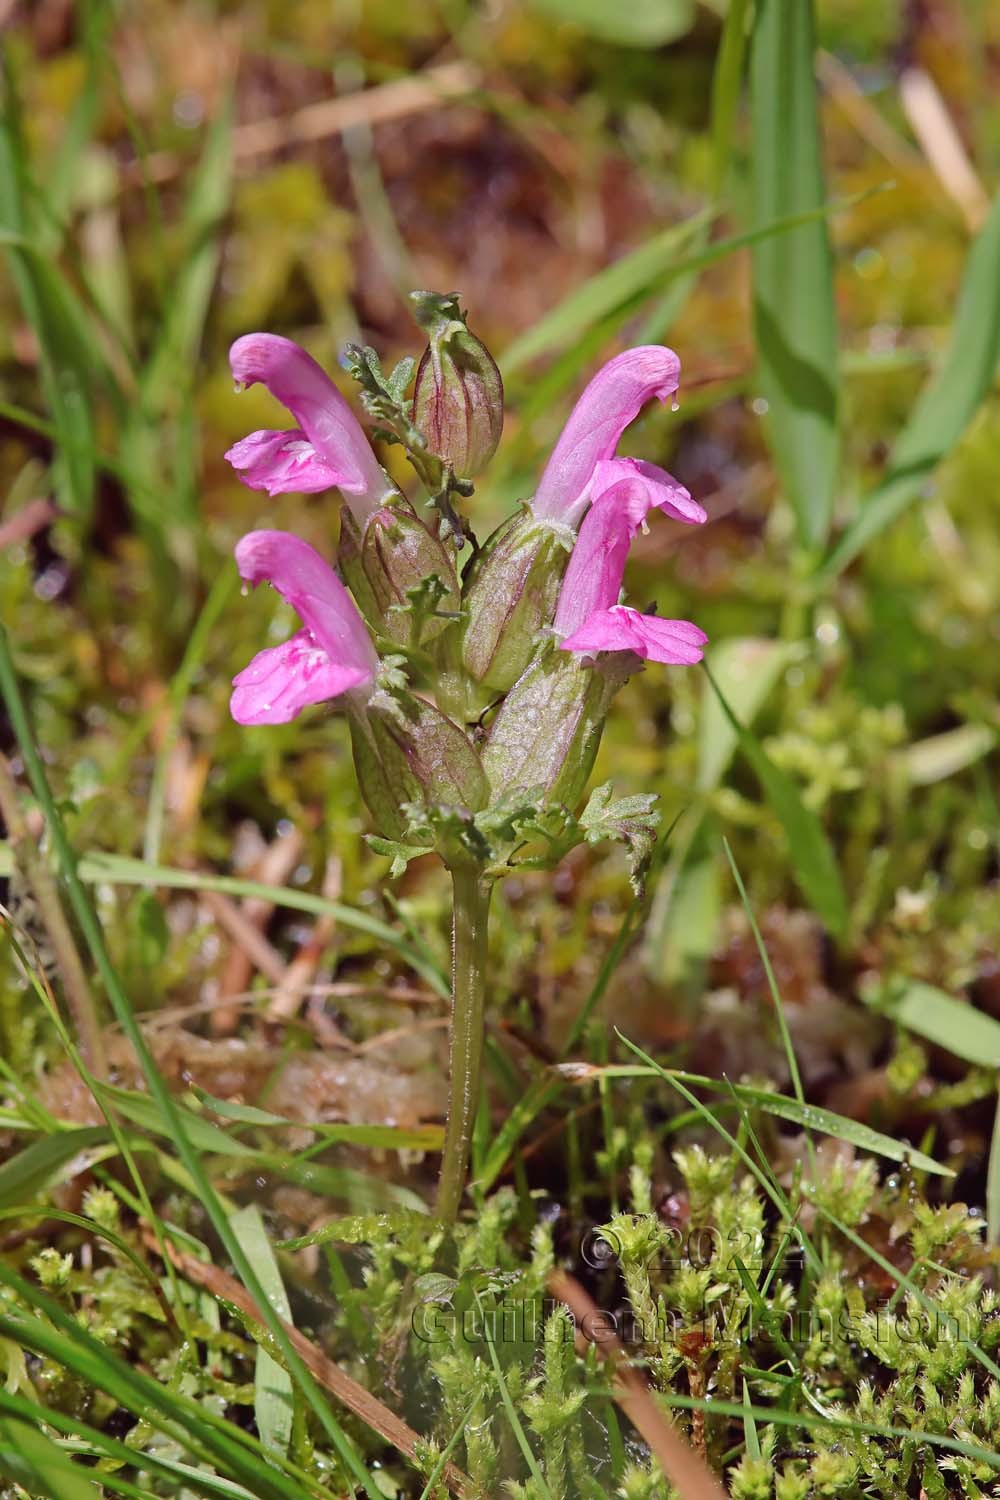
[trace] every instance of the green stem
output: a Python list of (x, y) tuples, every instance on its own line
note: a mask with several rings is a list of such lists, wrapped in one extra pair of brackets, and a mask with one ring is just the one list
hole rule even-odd
[(452, 992), (449, 1103), (436, 1209), (439, 1218), (450, 1223), (456, 1218), (464, 1189), (473, 1129), (479, 1100), (483, 1044), (490, 886), (482, 880), (477, 866), (452, 866), (453, 900)]

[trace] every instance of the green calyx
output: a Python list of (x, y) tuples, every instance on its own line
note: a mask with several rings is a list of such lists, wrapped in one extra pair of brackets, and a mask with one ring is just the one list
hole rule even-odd
[(463, 667), (472, 679), (496, 693), (508, 692), (538, 652), (541, 632), (551, 623), (573, 540), (570, 530), (537, 520), (526, 506), (496, 530), (483, 547), (467, 577), (465, 594), (468, 619), (462, 646)]
[(362, 533), (348, 511), (343, 512), (339, 558), (340, 568), (370, 626), (377, 634), (401, 646), (415, 648), (439, 636), (462, 607), (459, 583), (450, 552), (419, 518), (408, 501), (401, 496), (378, 508), (369, 518)]
[(428, 333), (429, 342), (418, 366), (414, 390), (412, 420), (431, 452), (448, 465), (457, 477), (467, 478), (478, 472), (493, 457), (500, 440), (503, 422), (503, 388), (499, 369), (485, 345), (468, 330), (457, 296), (418, 292), (411, 294), (416, 320)]

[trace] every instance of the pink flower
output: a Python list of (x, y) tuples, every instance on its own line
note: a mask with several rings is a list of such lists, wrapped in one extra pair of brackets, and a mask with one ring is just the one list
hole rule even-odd
[[(689, 659), (659, 655), (638, 647), (635, 622), (647, 619), (633, 609), (619, 610), (618, 601), (631, 542), (653, 508), (693, 526), (709, 518), (684, 487), (664, 469), (636, 459), (611, 459), (598, 462), (592, 486), (596, 498), (583, 519), (567, 567), (556, 607), (555, 630), (562, 637), (563, 651), (635, 651), (656, 661)], [(591, 625), (601, 618), (601, 640), (609, 639), (612, 627), (624, 643), (617, 645), (594, 645), (597, 635)], [(654, 625), (683, 624), (705, 642), (705, 636), (694, 625), (654, 618)], [(664, 637), (659, 627), (648, 636), (653, 644)], [(626, 623), (619, 616), (635, 616)], [(624, 629), (628, 629), (628, 641), (624, 642)]]
[(342, 478), (320, 458), (302, 432), (297, 429), (286, 431), (256, 431), (235, 444), (225, 455), (248, 488), (265, 490), (272, 496), (285, 492), (312, 493), (336, 487)]
[(304, 627), (283, 644), (261, 651), (235, 679), (230, 708), (235, 721), (247, 725), (286, 723), (297, 716), (302, 708), (365, 688), (371, 688), (378, 666), (377, 654), (356, 606), (340, 580), (312, 547), (290, 533), (261, 529), (242, 538), (235, 549), (240, 576), (253, 586), (267, 579), (300, 616)]
[(618, 605), (629, 547), (651, 508), (690, 525), (706, 521), (706, 512), (675, 479), (657, 466), (630, 459), (616, 459), (597, 463), (591, 490), (595, 497), (578, 533), (561, 589), (554, 622), (563, 649), (582, 655), (608, 650), (628, 650), (646, 659), (684, 663), (700, 660), (707, 637), (696, 626), (684, 621), (667, 621)]
[(674, 664), (693, 664), (701, 660), (708, 637), (692, 622), (648, 616), (624, 605), (616, 605), (611, 608), (594, 612), (583, 625), (562, 643), (562, 648), (582, 655), (592, 655), (604, 651), (629, 651), (645, 659)]
[(612, 359), (593, 377), (574, 407), (539, 482), (532, 506), (535, 516), (576, 528), (591, 496), (591, 488), (597, 464), (612, 457), (623, 432), (647, 402), (655, 397), (664, 402), (679, 388), (680, 361), (674, 351), (661, 346), (642, 346), (625, 351)]
[(271, 495), (290, 491), (309, 493), (334, 486), (340, 488), (361, 527), (378, 504), (396, 491), (394, 486), (378, 462), (365, 433), (346, 400), (314, 359), (290, 339), (258, 332), (241, 337), (231, 347), (230, 362), (234, 378), (241, 387), (261, 383), (290, 410), (302, 428), (283, 432), (257, 431), (228, 450), (226, 457), (250, 488), (266, 489)]

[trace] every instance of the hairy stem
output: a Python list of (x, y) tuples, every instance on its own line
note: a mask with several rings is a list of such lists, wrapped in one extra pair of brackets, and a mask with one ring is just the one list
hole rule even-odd
[(65, 998), (76, 1032), (80, 1053), (90, 1072), (99, 1079), (107, 1077), (107, 1065), (102, 1030), (97, 1008), (70, 926), (62, 906), (55, 877), (29, 829), (21, 808), (18, 788), (8, 761), (0, 753), (0, 814), (6, 824), (13, 857), (34, 901), (59, 966)]
[(490, 888), (475, 867), (455, 865), (452, 869), (453, 894), (452, 1013), (450, 1040), (450, 1075), (448, 1112), (436, 1210), (441, 1219), (450, 1223), (456, 1218), (464, 1189), (474, 1122), (479, 1100), (483, 1043)]

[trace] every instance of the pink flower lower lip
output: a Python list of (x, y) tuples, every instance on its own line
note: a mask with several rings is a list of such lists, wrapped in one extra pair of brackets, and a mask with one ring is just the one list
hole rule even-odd
[[(366, 435), (348, 403), (316, 361), (293, 341), (276, 335), (253, 333), (239, 338), (230, 349), (230, 364), (235, 381), (243, 388), (261, 382), (295, 417), (302, 431), (254, 433), (228, 451), (227, 457), (249, 486), (278, 493), (294, 489), (306, 493), (335, 485), (342, 490), (361, 525), (379, 502), (395, 492), (395, 487), (379, 464)], [(311, 446), (312, 458), (306, 462), (289, 454), (288, 440), (300, 439)], [(306, 480), (303, 484), (292, 483), (297, 476)], [(319, 483), (327, 473), (331, 477), (326, 484)], [(294, 472), (301, 462), (301, 473)]]
[(561, 643), (562, 649), (581, 655), (591, 655), (604, 651), (629, 651), (642, 658), (668, 664), (694, 664), (701, 660), (709, 637), (690, 621), (663, 619), (657, 616), (648, 616), (626, 606), (615, 606), (608, 609), (594, 612), (580, 628)]
[(322, 459), (302, 432), (297, 429), (282, 431), (256, 431), (238, 442), (226, 452), (225, 457), (249, 488), (266, 490), (271, 496), (288, 492), (305, 494), (323, 491), (339, 485), (346, 478)]
[(236, 557), (241, 577), (252, 586), (268, 580), (301, 617), (304, 628), (279, 646), (263, 649), (235, 679), (230, 711), (239, 723), (254, 724), (289, 722), (304, 708), (373, 684), (379, 661), (363, 621), (351, 597), (328, 564), (307, 543), (288, 533), (261, 530), (246, 536), (237, 544)]

